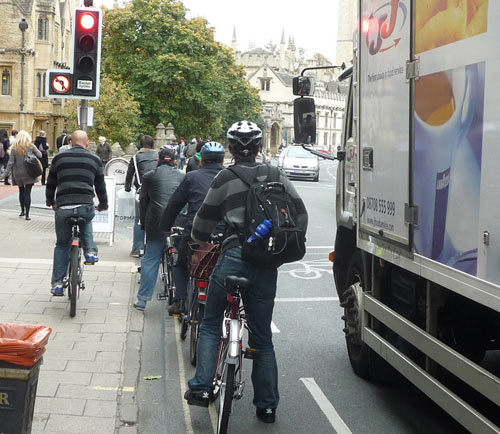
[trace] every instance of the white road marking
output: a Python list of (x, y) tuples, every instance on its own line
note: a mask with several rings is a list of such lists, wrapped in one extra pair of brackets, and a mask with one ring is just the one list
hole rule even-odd
[[(336, 175), (337, 165), (335, 165), (327, 168), (327, 172), (330, 177), (335, 180), (336, 180)], [(331, 170), (332, 169), (335, 171), (332, 175)]]
[(330, 423), (335, 430), (337, 434), (352, 434), (352, 432), (349, 428), (341, 418), (333, 406), (324, 394), (313, 378), (300, 378), (300, 379), (311, 394), (314, 399), (327, 418)]
[(280, 331), (274, 322), (272, 320), (271, 325), (271, 329), (273, 334), (276, 333), (280, 333)]
[(340, 299), (337, 297), (299, 297), (295, 298), (275, 298), (275, 302), (316, 302), (333, 301), (337, 301)]

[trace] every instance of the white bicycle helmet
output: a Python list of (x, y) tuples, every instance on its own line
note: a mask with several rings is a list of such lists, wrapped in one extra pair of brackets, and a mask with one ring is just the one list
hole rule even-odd
[(254, 123), (249, 121), (244, 120), (235, 123), (231, 126), (227, 132), (227, 136), (229, 143), (235, 145), (239, 145), (244, 148), (260, 145), (262, 137), (262, 132), (260, 128)]

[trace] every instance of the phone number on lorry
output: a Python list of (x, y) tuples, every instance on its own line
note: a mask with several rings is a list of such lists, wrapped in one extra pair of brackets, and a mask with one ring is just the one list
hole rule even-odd
[(391, 216), (395, 215), (396, 206), (394, 201), (391, 201), (383, 199), (371, 197), (367, 197), (366, 204), (368, 210), (370, 210)]

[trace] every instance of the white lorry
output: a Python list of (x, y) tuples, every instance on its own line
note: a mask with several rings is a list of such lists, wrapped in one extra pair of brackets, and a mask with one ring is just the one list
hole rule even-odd
[[(347, 348), (353, 370), (362, 377), (376, 379), (398, 371), (472, 433), (500, 433), (500, 256), (500, 25), (500, 0), (358, 0), (358, 21), (351, 67), (343, 71), (340, 78), (350, 81), (337, 176), (336, 197), (336, 232), (333, 268), (336, 288), (343, 307)], [(313, 95), (306, 77), (296, 78), (295, 125), (295, 137), (306, 143), (314, 143), (315, 131), (305, 124), (315, 115), (314, 100), (301, 95)]]

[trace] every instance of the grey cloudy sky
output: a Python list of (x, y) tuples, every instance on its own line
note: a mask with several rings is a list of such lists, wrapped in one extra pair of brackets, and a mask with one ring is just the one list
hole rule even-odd
[[(265, 46), (271, 39), (275, 45), (280, 43), (283, 29), (287, 43), (290, 34), (294, 37), (296, 47), (306, 49), (309, 55), (319, 52), (327, 57), (331, 62), (335, 62), (335, 44), (337, 36), (338, 16), (338, 0), (183, 0), (184, 5), (189, 9), (188, 18), (199, 16), (205, 17), (216, 30), (215, 39), (230, 46), (234, 26), (236, 31), (239, 50), (247, 50), (250, 42), (257, 46)], [(109, 7), (113, 5), (113, 0), (95, 0), (94, 5), (105, 4)]]

